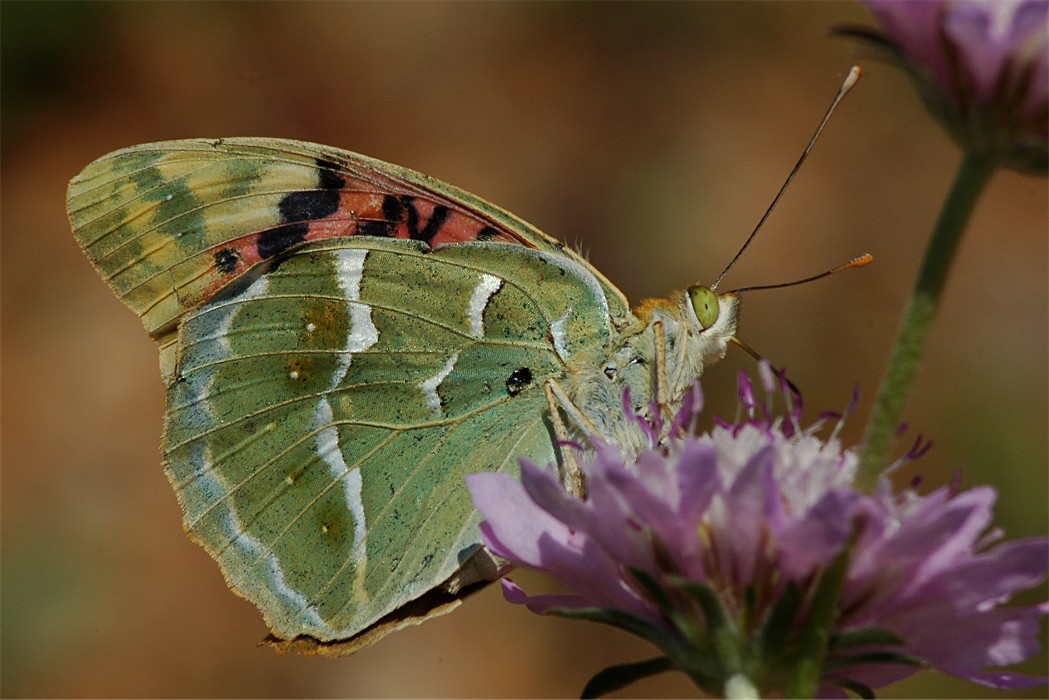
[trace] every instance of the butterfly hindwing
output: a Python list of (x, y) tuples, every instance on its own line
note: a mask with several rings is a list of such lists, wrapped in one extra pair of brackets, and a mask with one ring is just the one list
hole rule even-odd
[[(545, 418), (544, 380), (561, 375), (570, 354), (611, 335), (606, 301), (596, 280), (580, 265), (517, 246), (475, 242), (431, 251), (424, 243), (359, 238), (325, 242), (302, 250), (237, 294), (207, 304), (187, 318), (180, 331), (177, 379), (169, 388), (165, 445), (168, 474), (184, 508), (187, 529), (220, 563), (231, 586), (259, 605), (279, 637), (305, 634), (326, 641), (349, 637), (449, 577), (477, 547), (476, 518), (463, 481), (465, 474), (483, 470), (513, 471), (522, 455), (545, 464), (555, 457), (551, 432)], [(565, 331), (556, 344), (548, 329), (560, 321)]]

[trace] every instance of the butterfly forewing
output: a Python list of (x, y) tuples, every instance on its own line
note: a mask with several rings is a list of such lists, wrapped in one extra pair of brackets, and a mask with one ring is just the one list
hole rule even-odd
[[(575, 254), (513, 215), (459, 189), (410, 170), (334, 148), (304, 142), (270, 139), (200, 139), (149, 144), (117, 151), (92, 163), (69, 184), (69, 213), (77, 237), (85, 252), (116, 292), (141, 317), (146, 328), (158, 341), (173, 332), (179, 316), (205, 301), (258, 266), (268, 264), (304, 243), (330, 238), (362, 235), (418, 239), (432, 246), (478, 240), (522, 245), (572, 258)], [(612, 285), (596, 274), (606, 292), (625, 310), (626, 302)]]

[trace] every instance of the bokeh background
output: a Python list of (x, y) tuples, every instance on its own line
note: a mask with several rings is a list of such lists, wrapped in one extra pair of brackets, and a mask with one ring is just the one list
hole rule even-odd
[[(109, 151), (139, 142), (196, 136), (282, 136), (330, 143), (414, 168), (471, 190), (589, 252), (592, 262), (636, 301), (715, 276), (734, 253), (774, 195), (857, 54), (850, 42), (827, 36), (832, 24), (873, 22), (861, 5), (850, 3), (546, 4), (221, 4), (4, 3), (2, 11), (2, 280), (3, 284), (2, 687), (3, 696), (575, 696), (590, 675), (606, 665), (649, 657), (651, 649), (611, 629), (530, 615), (490, 588), (449, 616), (395, 635), (351, 659), (281, 658), (255, 644), (267, 631), (253, 607), (226, 590), (216, 565), (182, 534), (178, 507), (161, 470), (158, 446), (164, 400), (155, 351), (136, 319), (107, 289), (75, 246), (63, 211), (66, 182), (88, 162)], [(876, 264), (803, 287), (751, 294), (745, 301), (740, 336), (792, 374), (811, 412), (843, 408), (857, 382), (864, 397), (843, 438), (857, 442), (931, 227), (960, 157), (958, 150), (924, 111), (907, 79), (890, 67), (865, 60), (866, 76), (838, 113), (760, 237), (723, 285), (724, 289), (805, 277), (869, 250)], [(905, 482), (920, 473), (932, 489), (961, 468), (966, 485), (989, 482), (999, 487), (998, 521), (1011, 538), (1047, 532), (1047, 181), (1003, 172), (996, 175), (972, 219), (906, 416), (913, 430), (936, 440), (932, 453), (899, 474)], [(883, 697), (989, 697), (988, 690), (929, 672), (885, 691)], [(739, 351), (704, 375), (711, 414), (732, 415), (735, 374), (755, 364)], [(689, 695), (695, 692), (681, 677), (667, 675), (630, 688), (629, 695)], [(520, 576), (527, 590), (549, 589), (544, 579)], [(1025, 665), (1027, 672), (1046, 673), (1045, 659)]]

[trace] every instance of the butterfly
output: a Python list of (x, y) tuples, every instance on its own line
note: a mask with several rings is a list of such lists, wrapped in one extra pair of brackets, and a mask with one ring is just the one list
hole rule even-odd
[(75, 238), (99, 273), (157, 341), (166, 396), (163, 443), (164, 469), (183, 510), (185, 529), (218, 563), (230, 588), (259, 607), (279, 650), (345, 655), (371, 644), (390, 632), (452, 610), (468, 594), (504, 572), (483, 548), (464, 475), (480, 471), (515, 472), (519, 458), (560, 465), (568, 489), (585, 489), (567, 442), (597, 437), (634, 452), (650, 444), (650, 436), (629, 413), (674, 412), (705, 367), (723, 356), (737, 326), (740, 296), (697, 285), (631, 309), (624, 295), (578, 253), (508, 212), (453, 186), (414, 171), (329, 146), (281, 139), (227, 138), (171, 141), (124, 148), (92, 162), (69, 183), (68, 212)]

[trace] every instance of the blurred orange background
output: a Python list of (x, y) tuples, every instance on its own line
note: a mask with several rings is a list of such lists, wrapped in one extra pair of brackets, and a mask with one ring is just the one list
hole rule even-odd
[[(395, 635), (350, 659), (279, 657), (255, 644), (267, 631), (255, 608), (226, 590), (217, 566), (182, 534), (178, 506), (162, 473), (158, 448), (164, 399), (154, 347), (133, 315), (106, 288), (73, 242), (64, 213), (65, 185), (89, 160), (139, 142), (201, 136), (279, 136), (324, 142), (411, 167), (475, 192), (588, 252), (593, 263), (635, 300), (713, 278), (733, 255), (775, 193), (857, 55), (850, 42), (827, 36), (830, 25), (873, 22), (861, 5), (847, 3), (549, 4), (2, 3), (3, 296), (2, 685), (3, 696), (534, 696), (572, 696), (601, 667), (654, 656), (653, 650), (612, 629), (536, 616), (506, 603), (493, 586), (449, 616)], [(756, 243), (726, 279), (723, 289), (790, 280), (826, 269), (868, 250), (876, 264), (799, 288), (755, 293), (745, 298), (740, 337), (779, 365), (785, 365), (803, 391), (810, 416), (846, 405), (857, 382), (864, 397), (843, 438), (857, 443), (934, 220), (961, 153), (924, 111), (906, 78), (890, 67), (865, 60), (865, 78), (845, 102)], [(931, 453), (899, 474), (903, 483), (921, 473), (929, 490), (962, 469), (965, 484), (991, 483), (1000, 489), (997, 520), (1011, 538), (1045, 533), (1047, 528), (1047, 180), (1002, 172), (995, 176), (968, 227), (906, 416), (912, 430), (936, 441)], [(880, 693), (882, 697), (1013, 697), (928, 672)], [(745, 354), (733, 352), (704, 376), (710, 413), (732, 416), (736, 372), (755, 367)], [(694, 695), (685, 678), (669, 674), (632, 687), (624, 696)], [(530, 592), (550, 590), (550, 582), (523, 574), (517, 579)], [(1022, 670), (1046, 674), (1044, 657)], [(1045, 599), (1045, 588), (1023, 598), (1028, 604)]]

